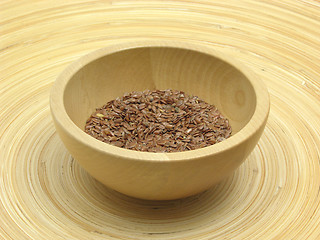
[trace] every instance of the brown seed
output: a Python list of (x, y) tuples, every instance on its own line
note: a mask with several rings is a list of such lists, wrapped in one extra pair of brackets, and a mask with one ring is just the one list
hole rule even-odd
[(131, 148), (134, 148), (136, 145), (137, 144), (136, 141), (131, 141), (133, 142), (129, 142), (124, 146), (129, 149)]
[(91, 119), (93, 123), (98, 124), (100, 123), (100, 120), (95, 118), (93, 118)]
[(173, 129), (174, 127), (174, 126), (170, 124), (166, 124), (165, 127), (167, 129)]
[(188, 134), (194, 129), (190, 128), (185, 131), (187, 134)]
[(119, 141), (114, 141), (110, 143), (112, 144), (110, 145), (113, 145), (119, 147), (123, 147), (124, 145), (124, 143)]
[(213, 136), (214, 134), (211, 132), (209, 132), (205, 134), (206, 138), (207, 136), (208, 138)]
[(123, 112), (122, 111), (114, 106), (113, 104), (112, 106), (112, 110), (117, 113), (119, 114)]
[(201, 118), (200, 117), (196, 117), (195, 120), (196, 123), (198, 124), (202, 123)]
[(157, 135), (161, 134), (162, 130), (157, 130), (153, 132), (153, 134)]
[(105, 116), (104, 114), (98, 113), (97, 112), (96, 116), (101, 118)]
[(94, 132), (99, 134), (100, 132), (98, 129), (94, 128), (93, 127), (93, 132)]

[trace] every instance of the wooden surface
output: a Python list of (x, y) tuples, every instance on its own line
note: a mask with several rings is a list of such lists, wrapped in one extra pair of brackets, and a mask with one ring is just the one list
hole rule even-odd
[[(319, 164), (320, 142), (320, 77), (320, 49), (320, 2), (311, 0), (273, 1), (157, 1), (1, 1), (0, 6), (0, 138), (0, 239), (320, 239), (320, 173)], [(176, 39), (207, 44), (236, 57), (263, 77), (271, 96), (271, 110), (266, 129), (258, 145), (248, 159), (233, 176), (201, 195), (181, 200), (162, 202), (151, 202), (129, 198), (107, 189), (93, 179), (71, 158), (55, 132), (49, 110), (49, 94), (53, 81), (68, 63), (89, 52), (116, 42), (125, 42), (138, 39)]]
[[(50, 108), (57, 132), (68, 150), (74, 158), (90, 175), (114, 190), (133, 197), (151, 200), (171, 200), (186, 197), (200, 193), (229, 176), (238, 168), (255, 147), (265, 127), (269, 111), (269, 95), (265, 85), (258, 76), (230, 56), (218, 52), (213, 48), (177, 41), (149, 41), (145, 40), (112, 45), (92, 52), (69, 65), (59, 76), (52, 87), (50, 98)], [(177, 89), (196, 96), (217, 107), (229, 121), (232, 128), (233, 136), (218, 144), (192, 151), (185, 151), (177, 153), (155, 153), (134, 151), (106, 144), (90, 136), (83, 131), (87, 119), (97, 107), (101, 107), (108, 102), (133, 91), (143, 91), (147, 89), (151, 90), (160, 89)]]

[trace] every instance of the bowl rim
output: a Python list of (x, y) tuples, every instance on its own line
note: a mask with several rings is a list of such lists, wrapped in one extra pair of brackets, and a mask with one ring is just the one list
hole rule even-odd
[[(260, 78), (253, 71), (249, 69), (240, 62), (234, 59), (231, 55), (227, 55), (205, 44), (173, 40), (142, 40), (123, 43), (114, 43), (102, 48), (89, 53), (81, 57), (70, 64), (65, 68), (57, 78), (52, 87), (50, 95), (50, 109), (55, 123), (65, 130), (69, 135), (83, 144), (103, 154), (108, 154), (113, 156), (142, 161), (164, 161), (169, 160), (186, 161), (204, 157), (209, 155), (211, 156), (228, 150), (233, 148), (252, 137), (260, 128), (264, 126), (268, 117), (270, 106), (269, 94), (266, 86)], [(74, 74), (84, 66), (95, 60), (110, 54), (131, 49), (145, 47), (159, 47), (176, 48), (194, 51), (215, 57), (231, 65), (245, 75), (251, 84), (256, 94), (256, 104), (255, 109), (251, 118), (245, 126), (241, 130), (231, 137), (217, 144), (198, 149), (180, 152), (166, 153), (160, 153), (146, 152), (131, 150), (114, 146), (100, 141), (87, 134), (73, 122), (67, 113), (64, 103), (64, 93), (69, 81)]]

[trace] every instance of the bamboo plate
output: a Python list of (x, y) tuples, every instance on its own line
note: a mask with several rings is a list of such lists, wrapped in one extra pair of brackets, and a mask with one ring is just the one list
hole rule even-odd
[[(320, 49), (320, 3), (316, 1), (254, 1), (250, 0), (221, 2), (214, 1), (55, 1), (1, 1), (0, 6), (0, 50), (0, 80), (0, 159), (1, 163), (0, 184), (0, 239), (320, 239), (320, 157), (320, 112)], [(114, 42), (125, 42), (138, 39), (176, 39), (213, 46), (227, 54), (231, 54), (260, 74), (268, 86), (271, 97), (271, 111), (266, 129), (258, 145), (247, 160), (234, 175), (202, 194), (181, 200), (160, 202), (133, 199), (108, 189), (93, 179), (73, 161), (56, 134), (50, 115), (48, 103), (50, 88), (56, 77), (67, 64), (86, 53)]]

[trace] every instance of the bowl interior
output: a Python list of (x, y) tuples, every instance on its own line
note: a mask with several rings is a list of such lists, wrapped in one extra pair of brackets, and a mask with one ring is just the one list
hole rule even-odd
[(241, 73), (238, 69), (222, 60), (210, 55), (196, 51), (186, 49), (169, 47), (139, 47), (124, 50), (106, 55), (87, 64), (74, 74), (66, 86), (64, 94), (64, 105), (68, 115), (71, 119), (79, 128), (83, 129), (87, 119), (95, 110), (95, 108), (102, 106), (110, 100), (114, 99), (121, 96), (126, 92), (158, 89), (171, 89), (182, 90), (189, 94), (195, 95), (208, 102), (215, 105), (229, 120), (233, 130), (233, 135), (243, 128), (248, 122), (253, 115), (256, 105), (256, 95), (252, 85), (245, 75)]

